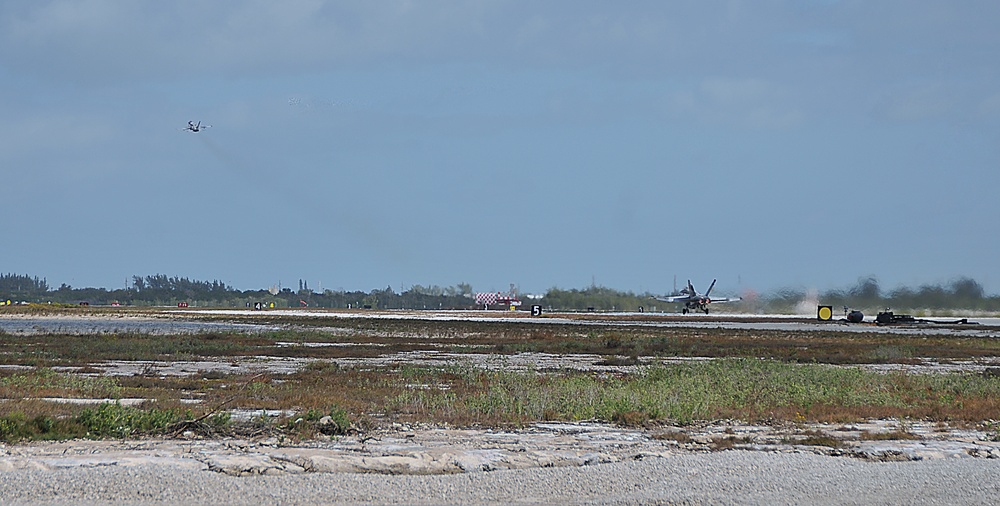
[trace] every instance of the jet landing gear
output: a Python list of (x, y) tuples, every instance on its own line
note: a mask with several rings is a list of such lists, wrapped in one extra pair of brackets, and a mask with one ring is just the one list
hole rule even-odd
[(682, 314), (687, 314), (690, 312), (694, 312), (695, 310), (699, 310), (703, 311), (706, 315), (709, 314), (709, 308), (706, 306), (700, 306), (690, 307), (686, 306), (682, 308)]

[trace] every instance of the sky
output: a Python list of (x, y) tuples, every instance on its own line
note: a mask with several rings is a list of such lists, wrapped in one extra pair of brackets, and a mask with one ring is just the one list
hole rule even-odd
[[(133, 277), (157, 274), (223, 282), (242, 290), (307, 283), (313, 290), (364, 290), (469, 283), (475, 291), (506, 291), (512, 282), (524, 293), (602, 286), (639, 293), (666, 293), (690, 280), (701, 290), (717, 278), (718, 295), (782, 289), (844, 289), (872, 276), (886, 289), (974, 278), (990, 294), (1000, 293), (1000, 64), (1000, 3), (989, 1), (633, 1), (288, 1), (11, 0), (0, 3), (0, 271), (43, 277), (53, 286), (120, 288)], [(189, 120), (212, 126), (197, 133), (182, 130)]]

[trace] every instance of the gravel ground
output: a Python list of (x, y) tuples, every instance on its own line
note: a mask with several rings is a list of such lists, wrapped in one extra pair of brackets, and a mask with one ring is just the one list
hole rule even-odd
[(0, 472), (0, 496), (5, 504), (48, 503), (71, 504), (151, 504), (155, 503), (218, 504), (354, 504), (362, 502), (384, 504), (773, 504), (984, 504), (1000, 502), (1000, 459), (944, 459), (902, 462), (873, 462), (803, 453), (729, 451), (710, 453), (687, 454), (592, 466), (532, 469), (428, 476), (342, 473), (236, 477), (199, 470), (151, 466), (126, 467), (110, 466), (54, 470), (22, 469)]
[[(858, 441), (857, 432), (882, 433), (896, 426), (892, 420), (853, 426), (766, 427), (722, 422), (686, 428), (684, 442), (656, 435), (671, 434), (677, 428), (652, 431), (593, 423), (549, 423), (512, 431), (402, 427), (371, 434), (338, 437), (285, 445), (273, 438), (265, 440), (156, 438), (124, 441), (77, 440), (0, 446), (0, 504), (154, 504), (358, 504), (874, 504), (1000, 504), (1000, 444), (978, 430), (913, 424), (908, 428), (915, 439)], [(788, 443), (802, 430), (842, 437), (838, 448)], [(723, 436), (736, 438), (744, 448), (709, 452), (712, 442)]]

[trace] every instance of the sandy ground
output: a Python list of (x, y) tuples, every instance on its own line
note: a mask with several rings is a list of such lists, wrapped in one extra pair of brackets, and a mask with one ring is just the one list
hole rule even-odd
[[(774, 428), (722, 422), (687, 428), (629, 429), (593, 423), (541, 424), (519, 431), (469, 430), (398, 426), (390, 430), (295, 445), (276, 439), (153, 439), (133, 441), (69, 441), (0, 446), (0, 495), (5, 503), (110, 504), (205, 503), (238, 504), (374, 503), (383, 504), (802, 504), (985, 504), (1000, 499), (1000, 444), (982, 432), (916, 424), (906, 428), (920, 439), (900, 441), (857, 441), (861, 432), (898, 430), (899, 422), (883, 421), (859, 426), (819, 426)], [(836, 434), (844, 443), (838, 448), (792, 443), (806, 431)], [(727, 450), (710, 450), (726, 438), (740, 441)]]
[[(684, 427), (626, 428), (600, 423), (539, 423), (522, 430), (461, 429), (396, 425), (388, 430), (295, 443), (278, 437), (259, 439), (203, 439), (190, 432), (175, 439), (158, 438), (121, 441), (79, 440), (8, 445), (0, 446), (0, 472), (22, 469), (52, 470), (101, 466), (127, 467), (145, 465), (202, 470), (236, 476), (314, 473), (368, 473), (400, 475), (475, 473), (503, 470), (586, 466), (727, 450), (740, 450), (765, 453), (804, 452), (836, 458), (849, 458), (870, 461), (918, 461), (965, 458), (988, 460), (1000, 458), (1000, 442), (996, 433), (976, 429), (952, 428), (939, 424), (879, 420), (857, 425), (791, 424), (781, 427), (723, 422)], [(905, 431), (909, 439), (884, 441), (871, 436)], [(838, 444), (813, 444), (819, 434), (837, 440)]]

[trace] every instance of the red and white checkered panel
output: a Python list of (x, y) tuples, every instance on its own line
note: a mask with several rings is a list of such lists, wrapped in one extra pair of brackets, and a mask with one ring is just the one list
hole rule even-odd
[(475, 298), (477, 304), (482, 305), (487, 305), (496, 304), (498, 300), (500, 293), (476, 293)]

